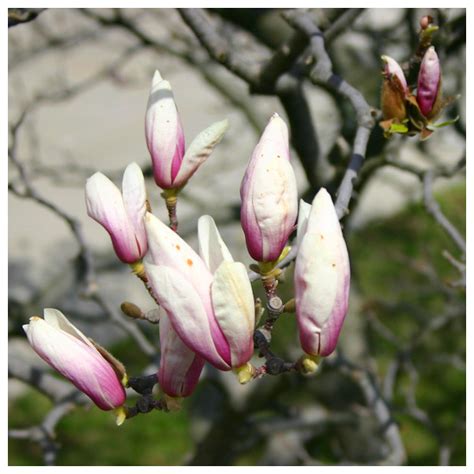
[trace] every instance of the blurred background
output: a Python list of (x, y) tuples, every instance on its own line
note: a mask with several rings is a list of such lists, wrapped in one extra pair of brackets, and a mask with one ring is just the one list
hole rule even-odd
[[(181, 235), (196, 248), (196, 226), (199, 215), (212, 214), (235, 259), (251, 264), (239, 221), (239, 187), (247, 162), (270, 115), (276, 111), (288, 121), (288, 100), (276, 94), (252, 94), (245, 82), (212, 60), (175, 9), (47, 9), (31, 21), (9, 28), (9, 120), (10, 124), (9, 201), (9, 465), (176, 465), (443, 464), (465, 465), (465, 282), (461, 280), (463, 253), (425, 206), (423, 198), (425, 171), (434, 170), (434, 196), (444, 215), (463, 236), (465, 231), (465, 9), (388, 9), (366, 10), (316, 9), (307, 13), (324, 32), (344, 14), (349, 19), (327, 45), (336, 72), (361, 92), (372, 107), (380, 108), (381, 54), (387, 54), (401, 62), (408, 60), (418, 45), (419, 18), (429, 13), (440, 28), (433, 41), (440, 56), (445, 96), (461, 96), (447, 110), (444, 119), (460, 117), (454, 125), (437, 130), (429, 140), (396, 136), (386, 141), (377, 125), (373, 131), (348, 216), (343, 220), (353, 271), (350, 308), (340, 341), (340, 354), (358, 369), (329, 360), (313, 378), (290, 372), (239, 386), (232, 375), (206, 367), (197, 390), (177, 413), (153, 412), (133, 418), (117, 429), (112, 416), (93, 407), (68, 405), (55, 412), (58, 403), (39, 389), (31, 375), (50, 371), (28, 346), (21, 326), (45, 307), (57, 307), (85, 332), (123, 361), (131, 375), (152, 374), (158, 361), (158, 328), (139, 321), (140, 337), (124, 329), (118, 307), (125, 299), (151, 311), (154, 304), (138, 279), (116, 259), (105, 231), (87, 216), (84, 199), (84, 180), (99, 170), (119, 184), (126, 164), (136, 160), (147, 176), (147, 188), (153, 212), (166, 221), (166, 209), (151, 175), (151, 165), (144, 138), (144, 115), (154, 69), (171, 82), (188, 145), (197, 133), (213, 122), (228, 117), (231, 128), (179, 197), (178, 212)], [(298, 142), (292, 154), (300, 195), (309, 201), (321, 184), (335, 192), (348, 163), (356, 126), (355, 115), (346, 100), (328, 88), (301, 81), (301, 97), (308, 108), (318, 159), (312, 174)], [(260, 61), (295, 33), (276, 9), (219, 9), (206, 12), (219, 34), (250, 61)], [(284, 315), (276, 324), (271, 348), (288, 361), (300, 356), (294, 316)], [(100, 298), (89, 297), (83, 286), (87, 278), (81, 241), (92, 259)], [(292, 295), (292, 265), (280, 287), (284, 298)], [(57, 437), (37, 433), (47, 417)], [(381, 426), (381, 408), (391, 423)], [(136, 344), (136, 338), (145, 337), (145, 350)], [(255, 295), (262, 295), (260, 282), (255, 282)]]

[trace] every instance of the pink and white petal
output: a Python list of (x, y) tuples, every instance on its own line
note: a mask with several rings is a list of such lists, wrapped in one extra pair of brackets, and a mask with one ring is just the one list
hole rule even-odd
[(334, 349), (346, 315), (348, 306), (350, 274), (350, 268), (347, 250), (335, 209), (330, 196), (325, 189), (321, 189), (314, 199), (308, 223), (307, 230), (300, 245), (295, 266), (295, 295), (297, 320), (301, 344), (306, 353), (316, 355), (329, 355)]
[(277, 259), (293, 228), (297, 213), (296, 180), (289, 159), (288, 131), (285, 122), (275, 113), (271, 118), (260, 139), (254, 151), (241, 186), (241, 196), (242, 200), (241, 219), (246, 238), (248, 250), (252, 257), (260, 261), (269, 261)]
[(134, 229), (141, 256), (145, 256), (147, 249), (147, 242), (144, 221), (144, 217), (147, 211), (146, 206), (147, 197), (144, 177), (141, 168), (135, 162), (128, 165), (123, 175), (122, 188), (123, 202), (128, 217)]
[(199, 133), (190, 145), (184, 156), (178, 173), (173, 181), (173, 187), (178, 188), (184, 186), (198, 168), (210, 155), (215, 147), (221, 140), (228, 127), (228, 120), (226, 119), (221, 121), (214, 123), (203, 131)]
[(169, 319), (163, 309), (163, 313), (160, 318), (160, 344), (161, 354), (158, 378), (161, 389), (168, 395), (174, 397), (182, 397), (190, 395), (194, 389), (199, 379), (200, 374), (204, 365), (204, 359), (198, 356), (185, 345), (174, 330)]
[(216, 226), (214, 219), (208, 215), (204, 215), (199, 218), (198, 223), (199, 254), (212, 274), (213, 274), (220, 264), (224, 261), (234, 261)]
[(87, 180), (85, 194), (87, 211), (88, 215), (105, 228), (111, 237), (115, 252), (121, 260), (128, 263), (132, 263), (140, 258), (134, 230), (128, 218), (123, 201), (122, 194), (112, 181), (100, 172), (97, 172)]
[(156, 71), (152, 81), (152, 85), (148, 102), (145, 120), (145, 132), (148, 149), (152, 157), (154, 176), (158, 185), (164, 188), (168, 188), (172, 186), (172, 173), (173, 163), (180, 162), (182, 159), (184, 148), (184, 135), (179, 117), (170, 83), (162, 78), (158, 71)]
[(171, 321), (172, 326), (186, 345), (192, 350), (221, 370), (229, 370), (229, 364), (220, 356), (211, 332), (210, 321), (211, 315), (208, 314), (200, 296), (191, 284), (180, 272), (167, 266), (155, 265), (145, 259), (145, 269), (152, 288), (158, 299)]
[(211, 300), (210, 289), (212, 281), (212, 275), (203, 261), (186, 242), (167, 226), (163, 224), (160, 220), (148, 212), (145, 218), (145, 225), (148, 239), (149, 249), (149, 260), (154, 264), (167, 266), (179, 272), (193, 287), (198, 294), (201, 301), (209, 318), (209, 325), (215, 345), (219, 353), (226, 362), (230, 360), (230, 354), (228, 345), (220, 329), (213, 313)]
[(252, 198), (251, 190), (251, 184), (248, 180), (249, 184), (241, 187), (241, 198), (242, 202), (240, 215), (241, 223), (245, 236), (247, 249), (252, 258), (258, 261), (263, 261), (263, 255), (262, 251), (263, 247), (262, 234), (257, 222), (251, 198)]
[(231, 262), (223, 261), (214, 274), (214, 279), (211, 289), (213, 307), (216, 318), (230, 346), (232, 367), (238, 367), (244, 364), (251, 358), (253, 351), (253, 335), (255, 324), (255, 314), (254, 301), (252, 289), (245, 266), (239, 262)]

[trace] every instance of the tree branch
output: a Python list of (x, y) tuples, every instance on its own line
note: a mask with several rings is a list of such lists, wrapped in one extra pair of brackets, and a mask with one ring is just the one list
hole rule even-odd
[(45, 10), (45, 8), (8, 8), (8, 28), (32, 21), (37, 18), (37, 16)]
[(424, 190), (424, 203), (427, 210), (445, 231), (450, 238), (451, 238), (461, 251), (463, 255), (466, 253), (466, 242), (459, 232), (443, 213), (438, 203), (434, 198), (432, 189), (434, 174), (433, 170), (430, 170), (425, 173), (423, 178)]
[(251, 84), (258, 82), (259, 67), (254, 63), (249, 63), (242, 58), (237, 56), (228, 42), (219, 35), (212, 26), (211, 22), (206, 13), (201, 9), (188, 9), (179, 9), (179, 12), (184, 21), (191, 29), (201, 43), (206, 49), (212, 58), (226, 67), (230, 71), (248, 83)]

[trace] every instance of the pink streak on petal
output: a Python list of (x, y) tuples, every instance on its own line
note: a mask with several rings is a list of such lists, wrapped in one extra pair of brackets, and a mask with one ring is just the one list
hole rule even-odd
[(185, 140), (183, 131), (181, 123), (178, 118), (178, 128), (176, 136), (177, 136), (177, 140), (175, 153), (173, 157), (171, 171), (171, 180), (173, 183), (179, 171), (183, 159), (185, 148)]

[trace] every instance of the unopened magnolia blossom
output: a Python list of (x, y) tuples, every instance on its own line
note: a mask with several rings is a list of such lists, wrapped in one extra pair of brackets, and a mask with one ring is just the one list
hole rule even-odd
[(124, 403), (126, 398), (122, 381), (125, 381), (126, 376), (122, 365), (102, 349), (95, 345), (64, 316), (59, 310), (48, 308), (44, 309), (44, 319), (36, 316), (30, 318), (29, 324), (23, 326), (30, 344), (37, 354), (51, 366), (74, 384), (81, 391), (88, 395), (97, 406), (103, 410), (109, 410), (121, 407)]
[(201, 257), (180, 237), (165, 225), (156, 217), (148, 213), (145, 220), (149, 246), (149, 252), (145, 260), (145, 270), (153, 290), (169, 318), (173, 328), (185, 344), (194, 352), (221, 370), (238, 369), (246, 365), (253, 353), (254, 303), (252, 290), (245, 266), (239, 262), (234, 262), (218, 231), (212, 218), (208, 216), (200, 217), (198, 228)]
[(126, 263), (133, 263), (142, 259), (147, 250), (147, 242), (143, 219), (147, 208), (147, 201), (145, 185), (143, 174), (140, 167), (135, 163), (128, 165), (123, 176), (122, 193), (111, 180), (101, 173), (97, 172), (87, 180), (85, 194), (87, 211), (88, 215), (103, 226), (111, 237), (114, 249), (119, 259)]
[(294, 277), (296, 312), (300, 341), (304, 351), (311, 356), (327, 356), (334, 350), (347, 312), (350, 282), (350, 270), (348, 253), (334, 205), (328, 193), (323, 187), (315, 197), (311, 206), (301, 201), (298, 223), (298, 253), (296, 259)]
[(214, 123), (196, 136), (185, 153), (185, 138), (170, 83), (162, 78), (158, 70), (156, 71), (153, 78), (146, 112), (145, 125), (146, 142), (152, 159), (154, 178), (158, 186), (165, 190), (178, 190), (183, 187), (203, 162), (209, 157), (215, 146), (219, 143), (228, 127), (228, 121), (224, 120)]
[(290, 161), (288, 130), (284, 121), (275, 113), (271, 118), (261, 137), (259, 142), (254, 150), (241, 185), (240, 192), (242, 202), (241, 211), (241, 222), (245, 235), (247, 248), (251, 256), (259, 262), (270, 262), (278, 259), (294, 227), (298, 209), (296, 179)]
[(437, 106), (441, 95), (441, 70), (439, 60), (435, 49), (432, 45), (426, 52), (423, 58), (419, 71), (417, 89), (417, 102), (421, 111), (425, 117), (430, 118), (436, 115), (436, 114), (439, 109)]

